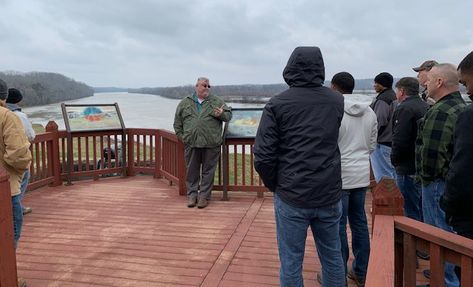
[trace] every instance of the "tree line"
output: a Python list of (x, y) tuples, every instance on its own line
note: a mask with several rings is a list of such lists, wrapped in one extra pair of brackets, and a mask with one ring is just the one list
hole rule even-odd
[(83, 83), (74, 80), (58, 73), (36, 72), (25, 73), (13, 72), (0, 72), (0, 79), (4, 80), (10, 88), (15, 88), (21, 91), (23, 95), (22, 106), (30, 106), (43, 105), (92, 96), (94, 92), (92, 88)]
[[(247, 102), (258, 101), (258, 98), (268, 98), (281, 92), (288, 88), (287, 84), (281, 84), (251, 85), (228, 85), (212, 86), (211, 93), (219, 96), (227, 100)], [(194, 89), (194, 85), (184, 85), (186, 86), (166, 87), (148, 87), (136, 89), (129, 89), (129, 93), (138, 93), (159, 95), (167, 98), (180, 99), (193, 93)], [(373, 79), (360, 79), (355, 81), (355, 90), (365, 93), (372, 93), (373, 85)], [(330, 81), (325, 81), (324, 86), (330, 86)]]
[[(253, 99), (270, 97), (281, 92), (287, 88), (287, 84), (269, 84), (267, 85), (230, 85), (212, 86), (211, 93), (219, 96), (227, 100), (236, 100), (240, 99), (243, 101), (250, 101)], [(194, 89), (194, 85), (185, 85), (187, 86), (167, 87), (144, 88), (136, 89), (129, 89), (129, 92), (136, 93), (151, 94), (158, 95), (169, 98), (180, 99), (193, 93)]]

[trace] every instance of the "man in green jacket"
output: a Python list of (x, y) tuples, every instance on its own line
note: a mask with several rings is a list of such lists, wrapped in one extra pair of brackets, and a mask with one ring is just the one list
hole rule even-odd
[(210, 199), (214, 176), (220, 154), (220, 147), (222, 143), (222, 122), (227, 122), (231, 119), (232, 115), (231, 109), (217, 96), (209, 94), (210, 85), (208, 78), (200, 77), (197, 81), (195, 88), (195, 92), (182, 100), (177, 107), (174, 122), (174, 129), (177, 136), (185, 145), (185, 156), (187, 173), (186, 178), (187, 193), (188, 201), (187, 206), (190, 208), (196, 206), (199, 208), (205, 208), (208, 204), (208, 200)]

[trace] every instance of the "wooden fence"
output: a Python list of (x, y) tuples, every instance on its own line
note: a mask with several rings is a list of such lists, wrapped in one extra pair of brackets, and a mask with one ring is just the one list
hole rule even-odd
[(387, 179), (380, 182), (373, 192), (373, 225), (370, 257), (365, 287), (394, 286), (398, 287), (405, 286), (416, 286), (416, 250), (421, 251), (430, 255), (430, 267), (431, 273), (430, 286), (444, 286), (444, 264), (448, 262), (460, 266), (462, 270), (461, 286), (473, 286), (473, 240), (448, 232), (432, 226), (403, 216), (403, 201), (402, 196), (391, 180)]
[[(47, 185), (58, 186), (65, 180), (69, 183), (77, 179), (89, 178), (98, 179), (104, 176), (133, 176), (137, 174), (147, 174), (168, 179), (171, 184), (176, 184), (181, 195), (186, 195), (185, 180), (186, 171), (184, 157), (184, 146), (173, 132), (160, 129), (126, 129), (124, 133), (120, 130), (81, 132), (69, 134), (65, 131), (59, 131), (56, 122), (49, 122), (44, 133), (37, 135), (31, 146), (33, 157), (33, 163), (30, 169), (31, 177), (28, 189), (32, 190)], [(258, 192), (260, 197), (266, 189), (254, 169), (253, 162), (253, 139), (232, 139), (226, 141), (216, 174), (214, 190)]]

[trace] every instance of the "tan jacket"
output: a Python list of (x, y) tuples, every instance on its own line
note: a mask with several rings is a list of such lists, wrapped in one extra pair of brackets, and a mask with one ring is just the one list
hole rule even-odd
[(14, 113), (5, 108), (0, 106), (0, 165), (5, 168), (9, 175), (11, 194), (13, 196), (20, 194), (20, 186), (23, 174), (29, 167), (32, 159), (31, 153), (29, 149), (30, 144), (25, 134), (22, 122), (20, 120)]

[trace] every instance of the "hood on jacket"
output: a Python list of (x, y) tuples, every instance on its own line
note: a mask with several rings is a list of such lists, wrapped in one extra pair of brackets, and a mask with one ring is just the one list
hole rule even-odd
[(286, 83), (291, 87), (307, 87), (322, 86), (325, 79), (325, 71), (324, 64), (321, 52), (318, 47), (297, 47), (292, 53), (283, 72), (283, 76)]
[(363, 95), (349, 94), (350, 95), (346, 94), (344, 96), (344, 112), (351, 116), (357, 117), (361, 117), (366, 111), (367, 109), (371, 109), (369, 105), (370, 104), (370, 100), (367, 96)]

